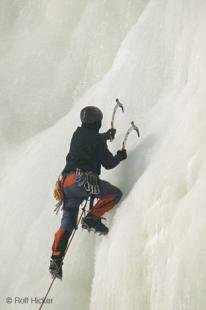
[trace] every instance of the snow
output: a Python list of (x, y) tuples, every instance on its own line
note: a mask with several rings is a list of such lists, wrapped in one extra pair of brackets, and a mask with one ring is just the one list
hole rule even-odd
[(6, 304), (6, 297), (43, 297), (50, 283), (48, 265), (53, 235), (59, 224), (60, 216), (53, 215), (52, 187), (64, 164), (72, 133), (79, 124), (79, 110), (89, 104), (97, 104), (104, 112), (103, 130), (109, 129), (113, 105), (117, 97), (124, 103), (125, 113), (117, 112), (115, 123), (117, 130), (117, 138), (109, 147), (114, 152), (120, 148), (125, 133), (133, 119), (140, 129), (141, 139), (137, 139), (136, 133), (132, 133), (127, 143), (128, 159), (111, 171), (103, 170), (102, 177), (120, 187), (125, 194), (121, 202), (107, 217), (110, 229), (108, 236), (100, 237), (78, 230), (64, 264), (64, 282), (56, 281), (49, 297), (53, 299), (52, 304), (46, 304), (44, 309), (104, 310), (204, 310), (206, 306), (205, 284), (206, 280), (205, 209), (206, 147), (204, 142), (206, 130), (205, 80), (206, 64), (205, 22), (206, 4), (204, 0), (197, 0), (103, 1), (33, 1), (10, 4), (3, 0), (0, 5), (1, 11), (6, 13), (1, 16), (0, 31), (3, 39), (0, 44), (1, 87), (1, 170), (0, 186), (1, 208), (0, 229), (1, 237), (1, 309), (37, 309), (38, 305), (31, 302)]

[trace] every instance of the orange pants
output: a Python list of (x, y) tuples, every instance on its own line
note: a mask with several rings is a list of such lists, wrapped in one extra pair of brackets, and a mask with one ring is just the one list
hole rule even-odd
[[(76, 227), (79, 209), (81, 203), (88, 198), (88, 194), (85, 189), (83, 185), (79, 186), (78, 182), (76, 182), (76, 173), (70, 173), (65, 179), (63, 185), (64, 200), (63, 213), (61, 221), (61, 225), (59, 229), (55, 234), (54, 242), (52, 247), (53, 255), (57, 255), (63, 253), (66, 245), (68, 241), (68, 236), (70, 236), (73, 230)], [(91, 207), (88, 213), (98, 217), (100, 217), (110, 210), (118, 203), (122, 196), (122, 192), (118, 188), (103, 180), (99, 180), (100, 193), (94, 197), (97, 198), (97, 202)]]

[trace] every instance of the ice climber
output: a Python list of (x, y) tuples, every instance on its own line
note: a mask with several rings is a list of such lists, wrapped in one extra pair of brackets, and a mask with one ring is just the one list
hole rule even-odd
[(88, 230), (93, 230), (101, 234), (107, 234), (109, 230), (101, 221), (103, 215), (114, 207), (118, 203), (121, 198), (122, 194), (121, 190), (108, 182), (100, 179), (101, 165), (107, 169), (111, 169), (117, 166), (123, 160), (127, 158), (126, 150), (118, 150), (114, 157), (108, 149), (107, 144), (107, 140), (114, 139), (116, 133), (116, 129), (110, 129), (104, 133), (98, 133), (101, 127), (103, 115), (99, 108), (92, 106), (88, 106), (83, 108), (80, 114), (82, 125), (75, 130), (72, 138), (69, 152), (66, 158), (66, 165), (62, 172), (63, 211), (60, 228), (55, 232), (52, 248), (52, 254), (50, 264), (50, 273), (55, 277), (62, 278), (62, 262), (68, 242), (73, 230), (76, 228), (79, 206), (89, 195), (93, 195), (96, 201), (82, 220), (82, 227)]

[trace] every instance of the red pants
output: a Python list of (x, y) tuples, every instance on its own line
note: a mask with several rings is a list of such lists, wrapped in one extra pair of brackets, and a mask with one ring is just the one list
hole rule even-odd
[[(76, 173), (70, 173), (65, 179), (63, 184), (64, 200), (63, 213), (61, 221), (61, 225), (59, 229), (55, 234), (54, 242), (52, 247), (53, 255), (59, 255), (59, 253), (64, 253), (65, 245), (68, 241), (68, 237), (76, 226), (77, 222), (79, 207), (84, 200), (88, 198), (88, 194), (85, 189), (83, 185), (79, 186), (78, 182), (76, 182)], [(98, 200), (91, 208), (88, 213), (96, 216), (100, 217), (110, 210), (118, 203), (122, 196), (122, 192), (118, 188), (103, 180), (99, 180), (100, 193), (94, 197), (98, 199)]]

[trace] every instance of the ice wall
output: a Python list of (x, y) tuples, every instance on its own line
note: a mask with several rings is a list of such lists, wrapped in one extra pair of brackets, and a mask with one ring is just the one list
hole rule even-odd
[[(128, 159), (113, 171), (103, 172), (103, 176), (121, 188), (125, 194), (122, 203), (109, 217), (110, 234), (102, 239), (79, 231), (68, 258), (64, 265), (64, 283), (57, 282), (51, 294), (53, 305), (45, 305), (45, 309), (103, 310), (204, 310), (206, 306), (204, 287), (206, 282), (205, 243), (205, 197), (204, 193), (206, 172), (205, 157), (206, 153), (205, 140), (206, 125), (205, 118), (205, 64), (206, 44), (204, 39), (206, 4), (203, 0), (152, 0), (146, 3), (141, 2), (143, 11), (129, 31), (122, 36), (119, 42), (120, 48), (114, 54), (112, 67), (108, 66), (97, 83), (93, 75), (89, 78), (93, 86), (73, 104), (69, 113), (53, 126), (26, 141), (9, 154), (9, 165), (5, 165), (1, 170), (3, 177), (0, 188), (1, 206), (0, 231), (2, 236), (1, 245), (2, 250), (1, 259), (1, 283), (2, 309), (22, 309), (22, 304), (5, 305), (4, 296), (42, 296), (48, 285), (49, 277), (47, 273), (48, 260), (53, 233), (59, 222), (52, 214), (51, 209), (54, 200), (48, 194), (57, 175), (62, 168), (71, 135), (78, 122), (78, 114), (81, 107), (92, 102), (97, 103), (105, 111), (103, 129), (109, 126), (111, 114), (110, 104), (118, 96), (125, 104), (125, 115), (118, 114), (116, 124), (118, 135), (110, 149), (115, 151), (120, 147), (123, 135), (131, 120), (135, 120), (141, 130), (141, 140), (137, 143), (135, 134), (131, 135), (128, 145)], [(29, 309), (35, 309), (36, 305), (29, 304)], [(51, 89), (45, 86), (45, 92)], [(105, 53), (110, 53), (107, 47)]]
[(148, 1), (144, 0), (132, 1), (121, 0), (118, 4), (115, 0), (111, 1), (103, 1), (49, 0), (33, 0), (29, 1), (14, 1), (10, 3), (6, 1), (1, 1), (0, 6), (1, 15), (0, 28), (1, 39), (0, 46), (0, 80), (1, 88), (0, 95), (1, 105), (0, 109), (1, 131), (1, 140), (13, 143), (29, 137), (53, 124), (70, 110), (75, 101), (92, 85), (99, 80), (109, 69), (111, 65), (122, 40), (130, 28), (136, 21)]

